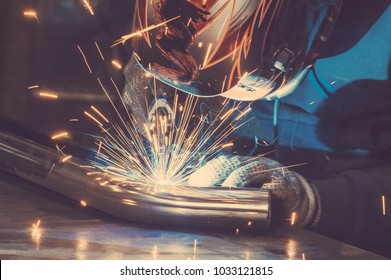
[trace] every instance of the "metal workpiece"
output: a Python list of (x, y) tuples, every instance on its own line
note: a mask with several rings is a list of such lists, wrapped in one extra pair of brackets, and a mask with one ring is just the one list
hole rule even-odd
[(55, 150), (8, 133), (0, 132), (0, 157), (3, 159), (0, 164), (0, 168), (74, 200), (81, 201), (84, 206), (89, 206), (130, 221), (167, 226), (173, 225), (180, 226), (250, 230), (267, 230), (270, 225), (270, 195), (268, 191), (261, 191), (257, 189), (241, 188), (199, 187), (164, 185), (123, 185), (99, 184), (93, 177), (85, 175), (88, 171), (82, 167), (89, 163), (74, 158), (63, 163)]

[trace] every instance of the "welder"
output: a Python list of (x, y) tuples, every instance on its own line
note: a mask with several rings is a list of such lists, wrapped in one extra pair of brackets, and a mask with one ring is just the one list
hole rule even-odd
[[(247, 116), (251, 121), (236, 132), (238, 138), (254, 144), (253, 157), (265, 146), (275, 146), (275, 158), (263, 157), (246, 165), (249, 155), (235, 155), (226, 153), (207, 163), (192, 176), (219, 173), (209, 185), (253, 187), (260, 186), (270, 189), (273, 196), (273, 215), (275, 220), (286, 221), (294, 211), (297, 215), (297, 224), (338, 239), (391, 256), (391, 214), (387, 208), (391, 197), (391, 94), (390, 90), (391, 12), (389, 1), (345, 0), (318, 0), (202, 1), (138, 0), (135, 4), (132, 32), (142, 31), (132, 41), (133, 56), (125, 71), (124, 96), (136, 116), (146, 110), (144, 94), (137, 86), (145, 71), (165, 84), (185, 93), (212, 98), (224, 97), (233, 100), (248, 101), (252, 110)], [(299, 172), (282, 167), (289, 163), (308, 162)], [(147, 26), (162, 26), (142, 33)], [(170, 107), (168, 101), (161, 106)]]

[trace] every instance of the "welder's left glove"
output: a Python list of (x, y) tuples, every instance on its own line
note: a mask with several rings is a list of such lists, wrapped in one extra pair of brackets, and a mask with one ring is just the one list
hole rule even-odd
[(316, 195), (317, 191), (315, 187), (311, 185), (299, 174), (290, 170), (279, 163), (271, 159), (263, 157), (246, 157), (222, 155), (208, 162), (189, 177), (189, 184), (195, 186), (213, 186), (220, 185), (224, 187), (251, 187), (270, 190), (272, 196), (273, 210), (273, 216), (282, 219), (288, 219), (294, 211), (296, 214), (296, 223), (302, 226), (309, 226), (314, 222), (316, 214), (320, 209), (319, 200)]

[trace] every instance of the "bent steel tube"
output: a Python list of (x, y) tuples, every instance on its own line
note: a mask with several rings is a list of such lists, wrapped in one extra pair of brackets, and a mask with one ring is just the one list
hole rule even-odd
[(101, 185), (86, 175), (86, 171), (79, 166), (87, 164), (77, 158), (64, 163), (60, 163), (60, 156), (53, 150), (32, 141), (4, 132), (0, 132), (0, 168), (72, 199), (79, 201), (84, 200), (90, 206), (121, 218), (131, 221), (151, 224), (232, 229), (265, 230), (269, 228), (270, 222), (270, 197), (269, 192), (255, 189), (210, 187), (168, 186), (157, 187), (145, 185), (129, 186)]

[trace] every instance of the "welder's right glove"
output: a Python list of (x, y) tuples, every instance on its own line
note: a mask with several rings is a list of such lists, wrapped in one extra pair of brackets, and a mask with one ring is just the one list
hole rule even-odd
[(222, 155), (208, 162), (189, 177), (189, 184), (196, 186), (213, 186), (220, 185), (226, 187), (252, 187), (270, 190), (272, 196), (273, 212), (273, 216), (282, 219), (289, 219), (292, 213), (296, 212), (296, 223), (302, 226), (309, 226), (313, 224), (320, 209), (320, 203), (315, 186), (310, 185), (300, 174), (290, 170), (274, 160), (264, 157), (246, 157)]

